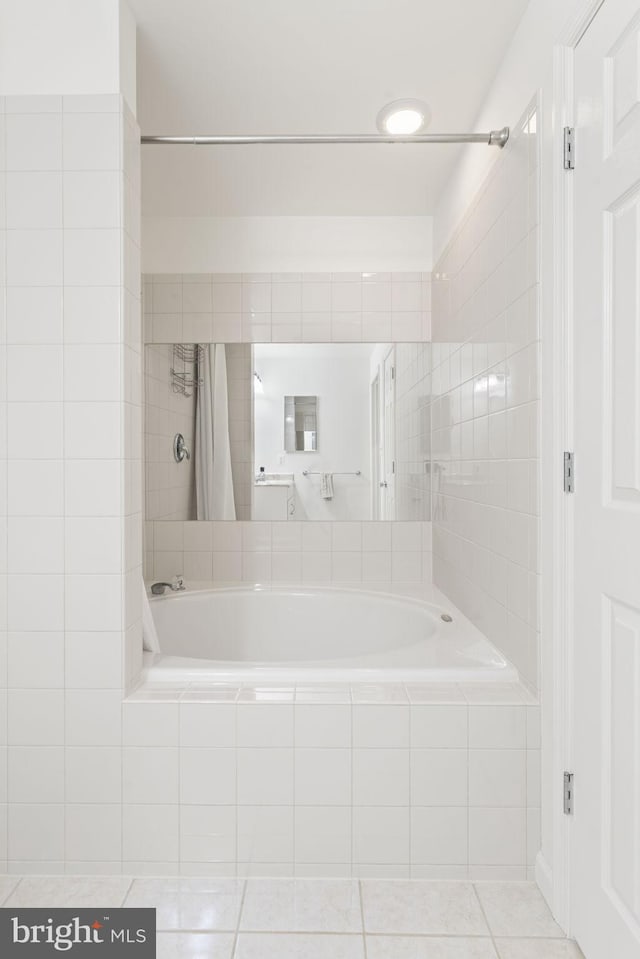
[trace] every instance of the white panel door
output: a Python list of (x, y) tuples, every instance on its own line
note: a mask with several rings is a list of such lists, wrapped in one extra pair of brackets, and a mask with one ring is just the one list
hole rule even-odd
[(576, 131), (575, 208), (574, 341), (575, 393), (575, 468), (574, 739), (575, 807), (571, 841), (572, 930), (588, 959), (638, 959), (640, 955), (640, 3), (636, 0), (606, 0), (575, 50)]

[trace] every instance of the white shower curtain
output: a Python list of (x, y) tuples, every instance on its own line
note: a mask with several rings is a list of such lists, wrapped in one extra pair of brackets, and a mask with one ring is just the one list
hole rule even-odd
[(198, 520), (236, 520), (233, 486), (229, 432), (227, 379), (225, 346), (221, 344), (211, 344), (203, 347), (203, 357), (199, 367), (200, 384), (197, 391), (196, 409), (195, 473), (196, 477), (196, 511)]

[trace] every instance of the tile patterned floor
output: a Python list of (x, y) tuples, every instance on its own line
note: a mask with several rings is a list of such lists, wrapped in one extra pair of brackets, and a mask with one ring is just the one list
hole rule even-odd
[(496, 882), (369, 880), (152, 878), (97, 877), (0, 877), (0, 906), (152, 906), (157, 908), (158, 959), (584, 959), (576, 943), (565, 939), (533, 882)]

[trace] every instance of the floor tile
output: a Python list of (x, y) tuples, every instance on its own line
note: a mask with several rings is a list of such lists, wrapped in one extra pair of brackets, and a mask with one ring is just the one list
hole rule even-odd
[(75, 907), (79, 908), (104, 907), (116, 908), (122, 906), (124, 899), (131, 884), (130, 877), (24, 877), (4, 905), (8, 907)]
[(364, 959), (365, 955), (363, 937), (356, 935), (323, 935), (301, 934), (251, 933), (240, 933), (234, 959)]
[(574, 941), (565, 939), (495, 939), (500, 959), (585, 959), (582, 952)]
[(471, 882), (383, 881), (370, 880), (362, 882), (365, 930), (374, 933), (441, 935), (488, 935), (488, 930)]
[(183, 933), (163, 932), (157, 934), (157, 948), (156, 959), (232, 959), (233, 949), (235, 937), (235, 933)]
[(351, 880), (279, 879), (249, 879), (240, 924), (240, 930), (293, 932), (362, 933), (361, 910), (358, 883)]
[(447, 938), (434, 937), (366, 936), (367, 959), (498, 959), (490, 938), (467, 938), (463, 937)]
[(476, 887), (489, 926), (494, 936), (539, 937), (555, 937), (564, 938), (564, 933), (555, 922), (545, 901), (534, 882), (477, 882)]
[(1, 876), (0, 879), (0, 906), (4, 901), (15, 888), (18, 882), (18, 877)]
[(244, 881), (235, 879), (175, 878), (171, 879), (139, 879), (135, 881), (125, 903), (126, 907), (155, 907), (157, 911), (157, 930), (192, 930), (235, 931), (239, 915)]

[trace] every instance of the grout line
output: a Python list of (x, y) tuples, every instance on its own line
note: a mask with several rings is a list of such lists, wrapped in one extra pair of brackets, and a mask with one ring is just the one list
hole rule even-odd
[(414, 737), (415, 711), (412, 706), (405, 684), (403, 688), (408, 701), (409, 736), (408, 743), (409, 784), (408, 799), (408, 816), (409, 838), (408, 858), (409, 860), (409, 876), (413, 879), (414, 865), (413, 861), (414, 855), (413, 832), (413, 812), (417, 805), (414, 801), (413, 777), (414, 763), (414, 746), (413, 748)]
[(364, 913), (363, 891), (362, 884), (362, 880), (358, 878), (358, 889), (360, 905), (360, 909), (362, 929), (364, 959), (367, 959), (368, 955), (366, 931)]
[(467, 832), (466, 851), (467, 855), (466, 870), (467, 877), (469, 877), (470, 871), (471, 818), (470, 785), (470, 713), (470, 706), (468, 701), (465, 706), (466, 712), (466, 728), (467, 732), (466, 753), (466, 774), (467, 796)]
[(124, 907), (124, 905), (131, 891), (136, 880), (136, 877), (132, 877), (130, 881), (129, 885), (122, 900), (120, 908)]
[(238, 784), (239, 780), (238, 759), (238, 705), (236, 697), (230, 706), (233, 710), (233, 739), (235, 755), (234, 770), (235, 768), (235, 789), (234, 793), (235, 813), (235, 841), (234, 845), (235, 851), (235, 870), (236, 878), (238, 875), (239, 853), (240, 847), (240, 822), (238, 796), (239, 794)]
[[(66, 663), (67, 627), (67, 571), (66, 564), (67, 528), (66, 476), (67, 472), (67, 449), (65, 393), (65, 356), (66, 352), (65, 295), (65, 245), (64, 241), (65, 176), (64, 121), (61, 115), (60, 122), (62, 131), (60, 151), (61, 175), (61, 252), (62, 270), (61, 274), (62, 290), (62, 339), (61, 362), (62, 375), (61, 408), (62, 421), (61, 425), (62, 437), (61, 457), (62, 479), (62, 561), (63, 579), (62, 584), (63, 594), (62, 598), (63, 628), (63, 731), (63, 811), (62, 838), (63, 842), (62, 855), (65, 872), (67, 860), (67, 810), (69, 805), (67, 795), (67, 686)], [(122, 815), (121, 817), (120, 839), (122, 843)], [(122, 767), (122, 752), (120, 763)]]
[(524, 839), (523, 860), (525, 867), (525, 877), (527, 876), (529, 865), (529, 822), (530, 818), (529, 807), (529, 749), (527, 743), (527, 727), (528, 723), (527, 716), (527, 708), (525, 705), (524, 712), (525, 731), (523, 752), (524, 760)]
[[(344, 938), (348, 938), (352, 940), (364, 938), (362, 933), (357, 933), (345, 931), (305, 930), (283, 930), (275, 929), (253, 930), (243, 930), (242, 934), (246, 936), (259, 935), (296, 936), (326, 938), (331, 938), (335, 937)], [(206, 930), (206, 932), (213, 932), (217, 930)], [(194, 930), (203, 932), (205, 930)]]
[(294, 685), (293, 702), (291, 706), (292, 722), (291, 760), (292, 764), (292, 803), (293, 807), (292, 816), (292, 848), (293, 870), (295, 876), (297, 864), (296, 845), (297, 810), (296, 801), (296, 773), (297, 763), (296, 759), (297, 755), (295, 731), (296, 731), (296, 690)]
[(178, 789), (177, 795), (178, 805), (178, 832), (177, 836), (178, 846), (178, 870), (181, 871), (182, 859), (182, 836), (183, 812), (182, 789), (182, 760), (183, 754), (182, 733), (182, 707), (180, 701), (176, 704), (177, 712), (178, 732), (177, 781)]
[[(421, 933), (394, 930), (385, 932), (367, 932), (364, 938), (377, 939), (383, 939), (399, 937), (418, 941), (447, 939), (453, 941), (468, 940), (487, 941), (493, 938), (491, 934), (434, 932), (428, 933)], [(347, 937), (351, 939), (362, 938), (362, 934), (358, 932), (314, 930), (266, 929), (241, 930), (244, 936), (259, 935), (334, 937)], [(517, 942), (524, 941), (546, 942), (573, 941), (562, 937), (500, 936), (496, 938)], [(233, 933), (233, 930), (221, 929), (182, 929), (174, 929), (158, 930), (158, 932), (178, 934), (183, 933), (196, 934), (227, 933)]]
[(491, 926), (488, 919), (475, 882), (473, 882), (472, 885), (473, 891), (486, 924), (496, 956), (499, 959), (500, 955)]
[(15, 877), (15, 884), (9, 891), (0, 901), (0, 906), (4, 905), (8, 900), (17, 890), (22, 881), (23, 877)]
[(245, 877), (242, 881), (243, 884), (240, 904), (234, 937), (231, 955), (231, 959), (234, 959), (237, 953), (237, 948), (240, 931), (241, 922), (245, 904), (246, 896), (248, 888), (248, 878)]
[(353, 694), (353, 688), (350, 684), (349, 689), (349, 702), (348, 706), (349, 724), (350, 779), (350, 875), (353, 879), (356, 869), (356, 853), (355, 845), (356, 841), (355, 828), (355, 803), (354, 805), (355, 784), (354, 713), (355, 704)]

